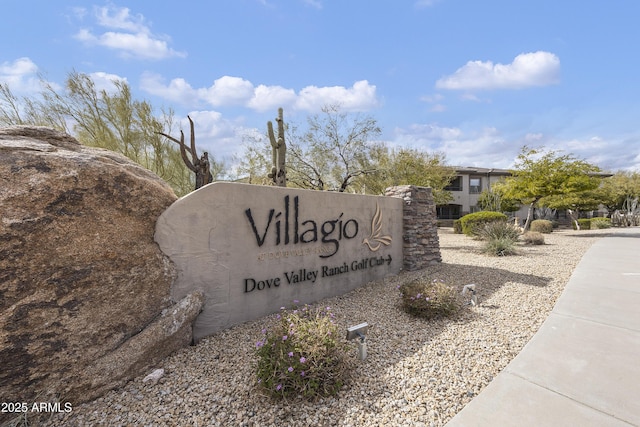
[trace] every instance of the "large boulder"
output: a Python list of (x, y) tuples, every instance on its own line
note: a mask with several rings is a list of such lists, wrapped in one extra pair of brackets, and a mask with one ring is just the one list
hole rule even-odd
[(75, 404), (92, 399), (142, 373), (173, 351), (192, 342), (192, 321), (202, 308), (202, 294), (191, 294), (178, 303), (170, 300), (170, 288), (175, 277), (175, 269), (153, 240), (156, 219), (177, 198), (170, 187), (154, 174), (116, 153), (83, 146), (70, 136), (47, 128), (15, 126), (0, 130), (0, 402), (27, 402), (51, 396)]

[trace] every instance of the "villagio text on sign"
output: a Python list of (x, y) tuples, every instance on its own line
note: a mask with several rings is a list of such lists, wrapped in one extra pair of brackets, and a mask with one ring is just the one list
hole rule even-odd
[(175, 263), (178, 276), (172, 288), (172, 296), (176, 301), (197, 289), (203, 291), (206, 299), (203, 311), (194, 323), (194, 336), (196, 340), (244, 321), (256, 319), (277, 311), (283, 306), (290, 306), (296, 299), (302, 304), (345, 293), (371, 281), (399, 272), (402, 265), (402, 236), (403, 200), (398, 198), (360, 195), (230, 183), (212, 183), (178, 200), (161, 215), (156, 226), (156, 240), (165, 254)]

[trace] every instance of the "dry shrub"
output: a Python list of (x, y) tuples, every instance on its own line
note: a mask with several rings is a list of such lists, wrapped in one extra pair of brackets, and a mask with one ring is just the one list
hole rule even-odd
[(542, 233), (547, 234), (551, 233), (553, 230), (553, 222), (549, 220), (539, 219), (531, 222), (530, 227), (530, 231)]
[(544, 236), (542, 233), (534, 231), (530, 231), (522, 235), (522, 240), (523, 240), (525, 244), (536, 245), (542, 245), (546, 242), (544, 240)]
[(403, 284), (398, 287), (400, 291), (402, 300), (402, 305), (405, 311), (414, 316), (430, 319), (451, 316), (458, 312), (462, 306), (462, 300), (460, 295), (455, 288), (439, 280), (417, 279)]

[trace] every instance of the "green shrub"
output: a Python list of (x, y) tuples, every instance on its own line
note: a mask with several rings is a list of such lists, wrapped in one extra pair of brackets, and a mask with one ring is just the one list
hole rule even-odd
[(539, 219), (531, 222), (530, 227), (530, 231), (548, 234), (552, 232), (554, 227), (553, 226), (553, 222), (549, 220)]
[(462, 228), (461, 223), (459, 219), (457, 219), (453, 221), (453, 230), (455, 234), (462, 234)]
[(305, 305), (301, 308), (295, 307), (289, 311), (282, 307), (282, 311), (277, 317), (275, 325), (269, 330), (263, 329), (263, 339), (256, 343), (258, 384), (267, 394), (277, 398), (289, 398), (302, 397), (309, 400), (334, 395), (340, 390), (351, 369), (347, 353), (349, 347), (346, 342), (340, 338), (338, 329), (332, 320), (333, 316), (328, 306), (325, 310), (312, 309)]
[(596, 217), (591, 219), (590, 224), (590, 228), (593, 229), (606, 229), (611, 228), (612, 224), (610, 218), (598, 217)]
[(476, 229), (476, 233), (482, 240), (509, 239), (515, 243), (518, 240), (521, 233), (519, 228), (510, 223), (499, 221), (483, 223), (481, 226)]
[[(588, 230), (590, 229), (591, 219), (587, 218), (582, 218), (577, 220), (580, 228), (580, 230)], [(572, 226), (575, 231), (576, 228), (576, 224), (572, 220)]]
[(544, 240), (544, 235), (540, 232), (534, 231), (531, 231), (527, 232), (522, 235), (522, 239), (526, 244), (537, 245), (542, 245), (545, 243)]
[(403, 309), (412, 315), (428, 319), (431, 319), (450, 316), (458, 312), (462, 306), (462, 300), (459, 292), (452, 286), (448, 285), (440, 280), (417, 279), (403, 284), (398, 287), (401, 295)]
[(514, 240), (507, 238), (498, 238), (485, 241), (482, 248), (482, 252), (490, 255), (501, 256), (513, 255), (517, 253), (516, 248), (516, 243)]
[(520, 229), (509, 223), (497, 221), (485, 223), (476, 229), (476, 233), (479, 238), (485, 241), (482, 251), (491, 255), (496, 255), (500, 256), (516, 254), (515, 246), (520, 236)]
[(490, 222), (498, 221), (507, 222), (507, 216), (499, 212), (487, 211), (480, 211), (463, 216), (460, 220), (462, 231), (465, 235), (472, 236), (477, 234), (477, 231), (481, 225)]

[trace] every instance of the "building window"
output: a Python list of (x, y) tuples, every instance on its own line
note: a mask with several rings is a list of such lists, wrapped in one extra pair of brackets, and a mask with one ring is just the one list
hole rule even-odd
[(441, 205), (436, 207), (437, 215), (438, 219), (459, 219), (461, 216), (461, 205)]
[(469, 193), (472, 194), (478, 194), (482, 192), (482, 181), (480, 177), (471, 177), (469, 181), (470, 183), (469, 188)]
[(448, 191), (462, 191), (462, 176), (458, 176), (452, 180), (444, 189)]
[(470, 207), (470, 213), (473, 213), (482, 211), (482, 209), (477, 205), (475, 205)]

